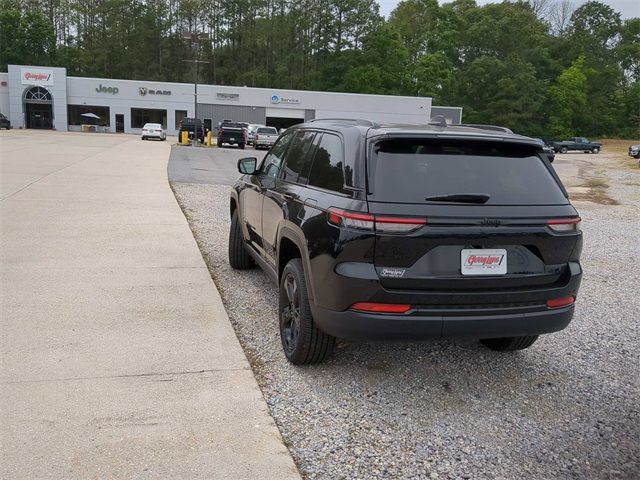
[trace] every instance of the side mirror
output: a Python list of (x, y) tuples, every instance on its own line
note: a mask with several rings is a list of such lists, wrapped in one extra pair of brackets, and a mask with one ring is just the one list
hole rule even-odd
[(243, 174), (254, 175), (256, 172), (257, 158), (253, 157), (246, 158), (242, 158), (238, 160), (237, 166), (239, 172)]

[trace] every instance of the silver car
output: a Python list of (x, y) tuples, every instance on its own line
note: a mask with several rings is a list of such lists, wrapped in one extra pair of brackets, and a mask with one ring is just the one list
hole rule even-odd
[(253, 145), (255, 149), (264, 148), (269, 148), (275, 143), (279, 136), (277, 129), (273, 127), (259, 127), (256, 131)]

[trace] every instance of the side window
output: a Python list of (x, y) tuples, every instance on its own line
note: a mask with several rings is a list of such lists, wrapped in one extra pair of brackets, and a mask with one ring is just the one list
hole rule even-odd
[(273, 178), (277, 178), (280, 171), (286, 150), (293, 136), (292, 134), (287, 134), (280, 138), (270, 151), (264, 160), (262, 170), (261, 168), (262, 174)]
[(300, 178), (300, 173), (309, 171), (309, 165), (313, 158), (314, 148), (314, 139), (316, 136), (316, 132), (310, 131), (298, 131), (291, 142), (291, 146), (286, 155), (286, 159), (283, 176), (284, 180), (295, 183), (299, 182), (305, 184), (307, 178)]
[(343, 173), (344, 158), (342, 140), (338, 136), (330, 134), (324, 134), (317, 148), (309, 176), (308, 184), (314, 186), (333, 191), (343, 193), (347, 193), (343, 191), (344, 182), (344, 171)]

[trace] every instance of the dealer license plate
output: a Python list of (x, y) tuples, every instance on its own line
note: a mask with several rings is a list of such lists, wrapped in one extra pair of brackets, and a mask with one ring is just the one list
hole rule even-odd
[(505, 249), (463, 249), (461, 252), (461, 273), (464, 275), (503, 275), (507, 273), (507, 254)]

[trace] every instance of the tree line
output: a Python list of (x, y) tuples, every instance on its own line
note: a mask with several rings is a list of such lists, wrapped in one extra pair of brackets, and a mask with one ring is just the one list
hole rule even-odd
[(194, 77), (193, 66), (181, 60), (197, 58), (210, 62), (200, 67), (200, 82), (214, 84), (433, 97), (435, 105), (464, 106), (464, 122), (500, 124), (527, 135), (555, 138), (575, 135), (640, 138), (640, 18), (625, 19), (603, 2), (591, 1), (576, 8), (571, 0), (523, 0), (478, 6), (474, 0), (456, 0), (439, 6), (438, 0), (404, 0), (385, 20), (375, 0), (0, 0), (0, 69), (5, 71), (9, 63), (66, 66), (69, 75), (182, 82), (191, 82)]

